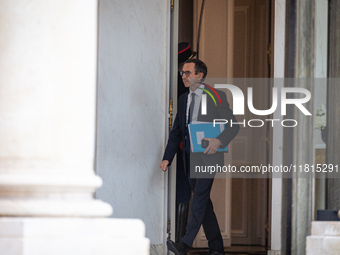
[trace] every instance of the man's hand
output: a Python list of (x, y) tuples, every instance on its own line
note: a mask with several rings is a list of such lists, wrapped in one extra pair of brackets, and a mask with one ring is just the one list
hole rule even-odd
[(167, 171), (169, 162), (168, 160), (163, 160), (161, 163), (160, 167), (164, 172)]
[(220, 140), (216, 138), (202, 138), (205, 140), (209, 141), (209, 144), (205, 151), (202, 153), (207, 154), (215, 154), (216, 152), (219, 148), (221, 144), (222, 144)]

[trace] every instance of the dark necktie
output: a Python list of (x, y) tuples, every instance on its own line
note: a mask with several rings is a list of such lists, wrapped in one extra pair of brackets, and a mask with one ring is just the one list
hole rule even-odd
[[(192, 93), (191, 96), (191, 102), (189, 108), (188, 124), (192, 122), (193, 110), (194, 110), (195, 98), (195, 93)], [(187, 129), (186, 134), (186, 144), (185, 148), (187, 153), (189, 154), (190, 152), (190, 142), (188, 128), (187, 126), (186, 131)]]
[(193, 113), (195, 101), (195, 93), (192, 93), (191, 96), (191, 101), (189, 109), (189, 117), (188, 124), (192, 122)]

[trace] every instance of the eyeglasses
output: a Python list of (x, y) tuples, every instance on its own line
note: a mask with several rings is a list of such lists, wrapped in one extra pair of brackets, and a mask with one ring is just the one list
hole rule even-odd
[(180, 74), (182, 77), (185, 73), (186, 77), (189, 77), (191, 73), (190, 71), (181, 71)]

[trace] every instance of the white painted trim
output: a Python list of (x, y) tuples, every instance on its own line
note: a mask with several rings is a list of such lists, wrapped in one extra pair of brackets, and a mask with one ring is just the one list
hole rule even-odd
[[(274, 55), (274, 78), (280, 78), (284, 78), (285, 52), (285, 22), (286, 0), (275, 0), (274, 29), (273, 51)], [(271, 220), (271, 250), (281, 250), (281, 236), (282, 228), (281, 224), (282, 212), (282, 178), (272, 178), (272, 197)], [(283, 130), (282, 126), (278, 126), (273, 129), (273, 165), (282, 165)], [(283, 79), (281, 83), (275, 80), (274, 87), (283, 87)], [(283, 119), (278, 110), (278, 113), (274, 114), (273, 119)]]

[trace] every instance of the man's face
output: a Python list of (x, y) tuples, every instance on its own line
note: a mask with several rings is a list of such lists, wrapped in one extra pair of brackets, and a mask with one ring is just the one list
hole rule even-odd
[(200, 82), (203, 77), (203, 73), (201, 72), (197, 74), (195, 74), (195, 64), (193, 63), (185, 63), (182, 70), (183, 73), (182, 78), (185, 87), (190, 87), (191, 90), (194, 91), (200, 86), (200, 84), (196, 82)]

